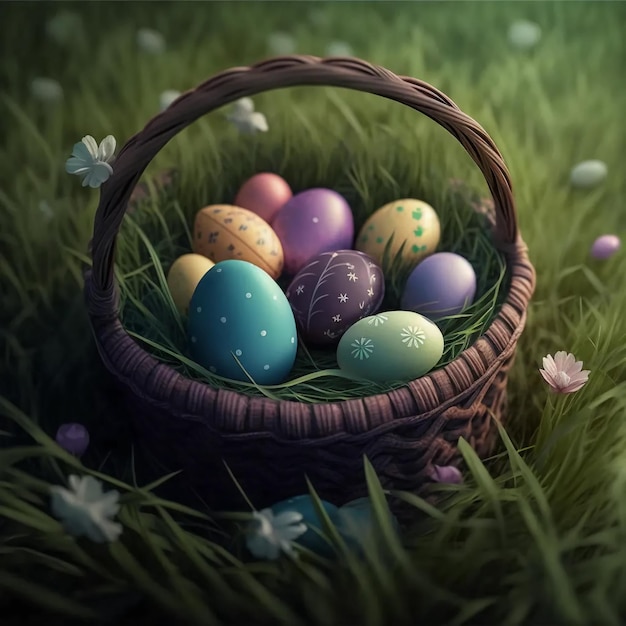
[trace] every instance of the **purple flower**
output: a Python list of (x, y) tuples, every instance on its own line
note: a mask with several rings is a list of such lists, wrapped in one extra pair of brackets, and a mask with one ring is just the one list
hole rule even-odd
[(436, 482), (442, 483), (459, 484), (463, 482), (463, 478), (462, 474), (458, 468), (451, 465), (441, 466), (433, 464), (430, 474), (432, 479)]
[(587, 381), (590, 371), (588, 370), (582, 370), (583, 361), (576, 361), (574, 355), (563, 351), (558, 351), (554, 356), (548, 355), (543, 358), (543, 369), (539, 369), (541, 375), (555, 393), (567, 394), (575, 392), (581, 389)]
[(88, 447), (90, 440), (89, 433), (84, 425), (77, 423), (67, 423), (60, 426), (56, 434), (56, 442), (66, 451), (78, 457), (82, 456)]

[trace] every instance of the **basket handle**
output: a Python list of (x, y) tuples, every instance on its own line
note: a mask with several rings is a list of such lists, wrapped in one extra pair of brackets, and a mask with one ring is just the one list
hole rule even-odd
[(109, 317), (117, 314), (117, 293), (114, 283), (114, 264), (115, 242), (132, 192), (143, 172), (161, 148), (178, 133), (197, 119), (213, 110), (244, 97), (270, 90), (295, 86), (316, 85), (342, 87), (379, 95), (406, 105), (424, 114), (442, 126), (460, 142), (482, 171), (494, 200), (496, 216), (494, 230), (495, 245), (507, 255), (524, 246), (519, 236), (516, 213), (509, 173), (500, 153), (492, 140), (480, 125), (461, 111), (453, 101), (429, 84), (414, 78), (398, 76), (386, 69), (355, 58), (325, 58), (295, 55), (268, 59), (249, 67), (237, 67), (219, 73), (180, 97), (167, 109), (156, 116), (123, 146), (115, 160), (113, 175), (101, 187), (100, 201), (95, 216), (93, 235), (91, 276), (87, 282), (87, 304), (92, 317)]

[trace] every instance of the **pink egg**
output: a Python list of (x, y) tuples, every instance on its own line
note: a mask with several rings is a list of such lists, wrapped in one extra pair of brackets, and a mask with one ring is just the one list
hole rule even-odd
[(276, 213), (293, 195), (292, 191), (289, 185), (283, 178), (276, 174), (268, 172), (264, 172), (255, 175), (246, 181), (240, 188), (234, 201), (234, 205), (254, 212), (270, 224)]

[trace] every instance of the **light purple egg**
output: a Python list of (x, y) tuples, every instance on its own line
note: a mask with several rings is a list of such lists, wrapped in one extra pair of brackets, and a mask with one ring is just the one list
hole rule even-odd
[(370, 256), (354, 250), (338, 250), (333, 252), (325, 252), (317, 256), (302, 268), (291, 282), (286, 292), (297, 322), (300, 333), (305, 342), (317, 345), (334, 345), (349, 327), (361, 318), (374, 314), (381, 305), (385, 292), (383, 272)]
[(271, 223), (282, 244), (284, 255), (284, 272), (289, 276), (293, 276), (314, 257), (323, 252), (345, 249), (352, 246), (354, 235), (354, 221), (350, 206), (341, 195), (329, 189), (321, 188), (314, 188), (295, 194), (278, 212)]
[(591, 256), (596, 259), (608, 259), (620, 249), (621, 243), (619, 237), (612, 235), (604, 235), (597, 238), (594, 242), (591, 248)]
[(86, 427), (79, 423), (65, 423), (60, 426), (56, 434), (56, 442), (66, 451), (78, 457), (82, 456), (85, 452), (89, 445), (90, 439), (89, 433)]
[(459, 313), (472, 303), (476, 292), (476, 276), (472, 265), (463, 257), (457, 254), (448, 252), (442, 252), (433, 254), (420, 262), (410, 274), (404, 289), (401, 301), (401, 308), (419, 313), (434, 321)]

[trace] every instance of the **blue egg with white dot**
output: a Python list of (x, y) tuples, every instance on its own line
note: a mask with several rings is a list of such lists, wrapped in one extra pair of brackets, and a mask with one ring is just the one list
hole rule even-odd
[(279, 384), (287, 378), (294, 365), (297, 349), (297, 333), (295, 319), (290, 305), (284, 293), (271, 276), (259, 267), (243, 260), (226, 260), (218, 263), (203, 276), (196, 288), (190, 302), (188, 320), (188, 334), (192, 359), (212, 373), (228, 379), (250, 382), (250, 377), (256, 384), (267, 385)]
[[(376, 523), (373, 505), (369, 497), (362, 497), (345, 504), (338, 509), (338, 522), (336, 526), (338, 531), (347, 545), (358, 553), (361, 553), (366, 545), (375, 541), (376, 537), (375, 531)], [(390, 519), (393, 530), (399, 535), (400, 527), (397, 518), (390, 512)]]

